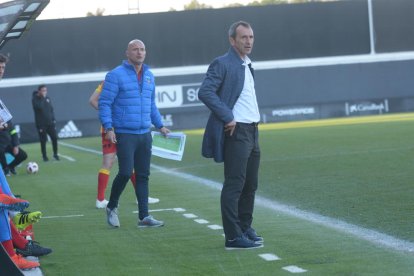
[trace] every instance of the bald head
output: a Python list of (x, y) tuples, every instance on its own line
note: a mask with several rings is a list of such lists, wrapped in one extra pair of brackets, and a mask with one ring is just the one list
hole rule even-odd
[(126, 55), (129, 63), (135, 66), (140, 68), (145, 60), (146, 54), (145, 44), (140, 40), (138, 39), (134, 39), (128, 43), (128, 46), (126, 51)]

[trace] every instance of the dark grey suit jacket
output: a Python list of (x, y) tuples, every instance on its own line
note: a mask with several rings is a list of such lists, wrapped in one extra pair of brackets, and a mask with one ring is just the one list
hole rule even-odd
[(199, 90), (198, 97), (211, 111), (205, 130), (202, 146), (202, 155), (207, 158), (213, 158), (217, 162), (224, 162), (224, 125), (230, 122), (234, 119), (232, 110), (236, 102), (240, 95), (244, 85), (245, 71), (244, 62), (233, 47), (230, 47), (229, 51), (224, 55), (217, 58), (210, 64), (204, 80)]

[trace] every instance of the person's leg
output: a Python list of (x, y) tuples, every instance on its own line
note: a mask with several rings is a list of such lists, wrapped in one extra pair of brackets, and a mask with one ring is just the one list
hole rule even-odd
[(11, 172), (15, 174), (15, 167), (22, 163), (23, 161), (27, 159), (27, 154), (24, 150), (19, 147), (19, 151), (17, 155), (12, 155), (14, 156), (14, 160), (9, 164), (9, 169), (10, 167)]
[(118, 173), (113, 182), (111, 192), (110, 199), (107, 208), (112, 209), (118, 206), (118, 202), (121, 195), (130, 177), (133, 167), (134, 154), (136, 146), (136, 135), (126, 134), (116, 134), (117, 142), (117, 153), (119, 169)]
[(59, 160), (58, 153), (58, 142), (57, 144), (58, 139), (55, 125), (50, 125), (52, 126), (48, 126), (47, 130), (47, 134), (49, 135), (52, 142), (53, 155), (56, 160)]
[[(7, 242), (12, 239), (11, 232), (11, 230), (8, 215), (8, 211), (4, 209), (0, 209), (0, 242)], [(11, 243), (12, 251), (13, 249), (13, 244)], [(5, 248), (6, 250), (8, 249), (6, 248)]]
[(246, 171), (249, 154), (250, 156), (251, 147), (249, 147), (249, 141), (246, 129), (242, 125), (237, 124), (233, 135), (226, 134), (224, 150), (224, 176), (225, 178), (221, 194), (221, 208), (224, 232), (227, 240), (231, 240), (241, 236), (242, 232), (239, 218), (238, 207), (240, 196), (243, 190), (246, 177)]
[(257, 129), (253, 132), (251, 132), (253, 145), (254, 145), (248, 160), (246, 174), (246, 179), (244, 187), (241, 196), (240, 196), (238, 208), (239, 212), (240, 225), (243, 232), (251, 228), (252, 223), (253, 219), (253, 215), (255, 195), (258, 185), (258, 174), (260, 163), (260, 150), (258, 140), (258, 133)]
[(134, 190), (136, 190), (136, 181), (135, 170), (134, 170), (131, 175), (130, 178), (131, 182), (133, 186)]
[(9, 170), (8, 163), (7, 165), (7, 160), (5, 154), (6, 154), (6, 150), (3, 148), (1, 148), (0, 151), (0, 163), (2, 168), (6, 175), (7, 173), (8, 175)]
[(46, 151), (47, 134), (45, 130), (46, 129), (40, 128), (38, 130), (40, 143), (42, 156), (44, 161), (48, 161), (48, 159)]
[(136, 195), (138, 202), (139, 216), (140, 221), (149, 215), (148, 210), (148, 196), (149, 192), (148, 183), (150, 172), (151, 152), (152, 138), (150, 132), (139, 135), (139, 144), (137, 149), (134, 154), (134, 166), (136, 181)]
[(21, 236), (17, 229), (15, 225), (10, 221), (10, 225), (12, 241), (15, 248), (24, 249), (26, 246), (28, 242), (28, 240), (27, 240)]
[[(105, 139), (105, 134), (102, 133), (102, 154), (103, 152), (102, 165), (98, 174), (97, 199), (99, 203), (97, 201), (97, 208), (101, 208), (106, 207), (107, 202), (105, 200), (105, 193), (106, 189), (109, 179), (110, 175), (110, 171), (113, 165), (116, 155), (116, 145)], [(100, 203), (104, 202), (104, 204)]]

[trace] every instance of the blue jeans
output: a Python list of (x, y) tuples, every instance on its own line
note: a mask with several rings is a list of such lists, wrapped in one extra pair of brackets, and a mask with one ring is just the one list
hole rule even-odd
[(150, 172), (151, 153), (152, 141), (151, 133), (149, 132), (144, 134), (136, 134), (116, 133), (117, 145), (117, 153), (119, 169), (118, 173), (113, 182), (111, 192), (108, 208), (112, 209), (118, 206), (119, 199), (130, 177), (132, 170), (135, 169), (136, 183), (136, 195), (138, 202), (139, 217), (141, 220), (148, 215), (148, 198), (149, 192), (148, 183)]

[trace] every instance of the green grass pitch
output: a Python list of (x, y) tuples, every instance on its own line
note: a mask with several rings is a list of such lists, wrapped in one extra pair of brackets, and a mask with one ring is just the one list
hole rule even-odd
[[(97, 173), (101, 165), (100, 137), (60, 140), (61, 161), (42, 162), (39, 143), (21, 145), (29, 154), (28, 161), (36, 161), (40, 166), (39, 174), (27, 175), (24, 166), (19, 167), (17, 176), (7, 177), (12, 190), (31, 202), (29, 209), (42, 211), (44, 217), (34, 227), (36, 241), (55, 250), (51, 255), (39, 258), (44, 275), (292, 275), (287, 269), (292, 268), (306, 275), (412, 275), (414, 270), (414, 190), (414, 113), (367, 117), (260, 125), (261, 152), (260, 181), (254, 216), (254, 227), (265, 239), (265, 248), (243, 251), (225, 251), (222, 230), (213, 228), (221, 225), (219, 202), (219, 188), (223, 178), (223, 165), (201, 157), (202, 130), (184, 131), (187, 135), (187, 143), (182, 162), (166, 160), (154, 157), (150, 180), (150, 196), (160, 198), (160, 203), (150, 205), (153, 216), (166, 222), (165, 227), (154, 229), (137, 229), (137, 211), (132, 185), (128, 184), (120, 202), (120, 229), (109, 229), (104, 212), (95, 208)], [(272, 254), (277, 260), (266, 261), (259, 254)], [(117, 170), (115, 165), (112, 172), (107, 194)], [(374, 238), (367, 238), (364, 233), (373, 230)]]

